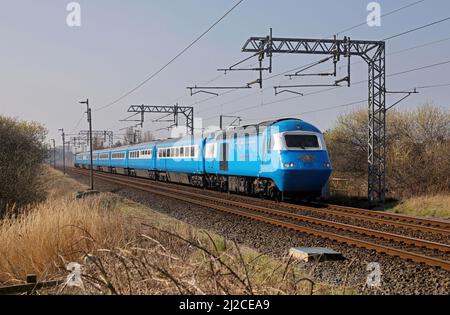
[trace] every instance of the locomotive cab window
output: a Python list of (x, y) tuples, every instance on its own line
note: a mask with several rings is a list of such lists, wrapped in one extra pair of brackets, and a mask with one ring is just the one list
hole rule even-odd
[(301, 134), (289, 134), (285, 135), (285, 140), (287, 148), (314, 149), (320, 149), (319, 141), (317, 136), (315, 135)]

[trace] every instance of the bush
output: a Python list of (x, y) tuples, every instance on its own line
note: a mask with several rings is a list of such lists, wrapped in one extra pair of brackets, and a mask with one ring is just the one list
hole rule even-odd
[[(387, 153), (387, 182), (388, 194), (392, 197), (406, 197), (430, 194), (446, 193), (450, 191), (450, 111), (441, 108), (430, 104), (426, 104), (413, 111), (400, 112), (396, 111), (389, 112), (387, 116), (387, 133), (386, 137)], [(335, 172), (335, 175), (347, 178), (357, 187), (367, 186), (367, 131), (368, 117), (366, 109), (339, 116), (335, 127), (326, 133), (326, 140)]]
[(0, 217), (2, 217), (9, 208), (13, 207), (19, 209), (26, 205), (42, 199), (43, 193), (39, 188), (39, 176), (42, 164), (46, 157), (47, 151), (43, 143), (46, 135), (46, 129), (41, 125), (34, 122), (25, 122), (1, 116), (0, 117)]

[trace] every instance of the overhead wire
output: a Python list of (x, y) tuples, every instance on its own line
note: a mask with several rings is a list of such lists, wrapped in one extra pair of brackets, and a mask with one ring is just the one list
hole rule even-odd
[[(419, 0), (396, 9), (386, 13), (381, 16), (382, 17), (386, 17), (419, 4), (426, 1), (427, 0)], [(235, 92), (237, 90), (228, 90), (216, 96), (209, 97), (205, 99), (198, 101), (195, 102), (188, 106), (194, 106), (205, 103), (209, 101), (228, 94)], [(364, 22), (338, 32), (337, 34), (343, 33), (357, 28), (366, 24), (366, 22)], [(303, 66), (299, 67), (298, 67), (293, 70), (289, 70), (269, 77), (264, 80), (268, 80), (290, 72), (293, 71), (297, 70), (303, 67)], [(222, 106), (226, 104), (219, 104), (220, 107), (224, 107)], [(257, 93), (253, 93), (249, 95), (253, 95)], [(181, 97), (176, 100), (178, 100), (184, 97)], [(327, 37), (330, 37), (334, 35), (331, 35)], [(242, 98), (245, 98), (249, 96), (246, 96)], [(281, 56), (279, 55), (278, 55), (274, 57)]]
[[(415, 2), (414, 2), (401, 7), (381, 15), (381, 19), (382, 18), (389, 16), (398, 12), (406, 9), (419, 4), (427, 0), (420, 0)], [(336, 33), (336, 35), (350, 31), (365, 25), (367, 25), (367, 21), (366, 21), (364, 22), (363, 22), (343, 30)], [(329, 36), (327, 37), (332, 37), (334, 34)]]
[[(235, 114), (252, 109), (283, 102), (295, 99), (302, 97), (305, 97), (328, 91), (337, 89), (342, 87), (336, 86), (338, 87), (334, 87), (308, 93), (301, 96), (293, 96), (291, 97), (273, 101), (258, 105), (255, 105), (238, 110), (226, 113), (228, 115)], [(445, 61), (441, 62), (414, 68), (403, 71), (390, 74), (386, 75), (386, 77), (393, 77), (404, 74), (413, 72), (427, 69), (448, 64), (450, 64), (450, 59)], [(353, 86), (368, 82), (368, 80), (362, 80), (354, 83), (353, 82)], [(217, 116), (212, 116), (204, 119), (207, 120)]]
[[(386, 41), (408, 34), (437, 24), (438, 24), (450, 19), (450, 16), (449, 18), (438, 20), (419, 27), (414, 28), (410, 30), (393, 35), (388, 37), (383, 40)], [(388, 13), (385, 14), (388, 15), (395, 13), (399, 11), (420, 3), (424, 1), (418, 1), (411, 4), (405, 6), (401, 8), (395, 10)], [(290, 72), (295, 70), (290, 70), (271, 76), (265, 79), (266, 80), (272, 79), (273, 78)], [(235, 90), (231, 90), (218, 95), (219, 96), (233, 92)], [(216, 95), (215, 97), (211, 97), (204, 100), (203, 102), (205, 102), (218, 97)], [(249, 96), (257, 94), (257, 92), (254, 92), (249, 94), (243, 98), (249, 97)], [(226, 105), (221, 103), (221, 104), (213, 107), (216, 107)], [(299, 69), (306, 66), (303, 66), (296, 68)], [(242, 99), (242, 98), (239, 98), (239, 100)], [(230, 103), (229, 101), (227, 104)], [(357, 62), (360, 63), (362, 62)]]
[(155, 77), (186, 52), (188, 50), (193, 46), (202, 38), (207, 34), (218, 24), (227, 16), (237, 7), (245, 0), (239, 0), (236, 4), (223, 15), (193, 41), (176, 55), (164, 65), (155, 72), (150, 75), (135, 87), (126, 92), (122, 95), (111, 102), (94, 110), (95, 111), (99, 111), (107, 108), (112, 106), (125, 98), (133, 93)]
[[(435, 21), (422, 26), (411, 29), (410, 30), (395, 34), (384, 39), (384, 41), (387, 41), (398, 37), (418, 31), (431, 26), (436, 25), (445, 21), (450, 20), (449, 16), (448, 18)], [(270, 104), (272, 104), (302, 97), (309, 95), (312, 95), (333, 90), (334, 90), (340, 87), (338, 86), (339, 87), (335, 87), (314, 92), (306, 94), (302, 96), (295, 96), (288, 98), (271, 102)], [(448, 40), (448, 38), (441, 40), (430, 43), (424, 45), (428, 45), (441, 42)], [(256, 108), (262, 105), (256, 105), (258, 106), (253, 106), (250, 108)], [(404, 50), (406, 51), (413, 50), (413, 48), (411, 48)], [(253, 95), (256, 93), (253, 93), (246, 96), (247, 97), (251, 95)], [(417, 48), (421, 48), (420, 44)], [(363, 81), (361, 82), (367, 82), (367, 80)], [(223, 107), (223, 104), (219, 105)], [(212, 117), (218, 117), (216, 116), (218, 115), (214, 116)], [(231, 113), (235, 113), (237, 112), (233, 112)], [(248, 108), (244, 109), (247, 110)], [(355, 83), (352, 84), (355, 85)], [(241, 111), (236, 111), (239, 112)], [(206, 118), (209, 119), (211, 118)]]

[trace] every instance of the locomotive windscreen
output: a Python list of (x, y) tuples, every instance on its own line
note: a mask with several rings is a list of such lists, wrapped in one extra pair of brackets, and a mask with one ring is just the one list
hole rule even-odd
[(313, 135), (312, 135), (291, 134), (293, 135), (285, 135), (285, 139), (287, 147), (290, 148), (300, 148), (305, 149), (307, 148), (312, 149), (316, 149), (320, 148), (317, 136)]

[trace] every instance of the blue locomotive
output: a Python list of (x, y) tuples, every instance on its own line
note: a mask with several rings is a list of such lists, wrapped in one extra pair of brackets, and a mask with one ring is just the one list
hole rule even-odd
[[(160, 181), (172, 182), (224, 191), (263, 196), (274, 199), (282, 199), (287, 196), (306, 197), (314, 197), (319, 196), (330, 175), (332, 170), (323, 135), (316, 127), (302, 120), (288, 118), (217, 131), (204, 136), (189, 136), (97, 151), (93, 152), (93, 164), (95, 169), (100, 171), (147, 178)], [(76, 154), (74, 162), (75, 167), (89, 168), (90, 163), (89, 152)]]

